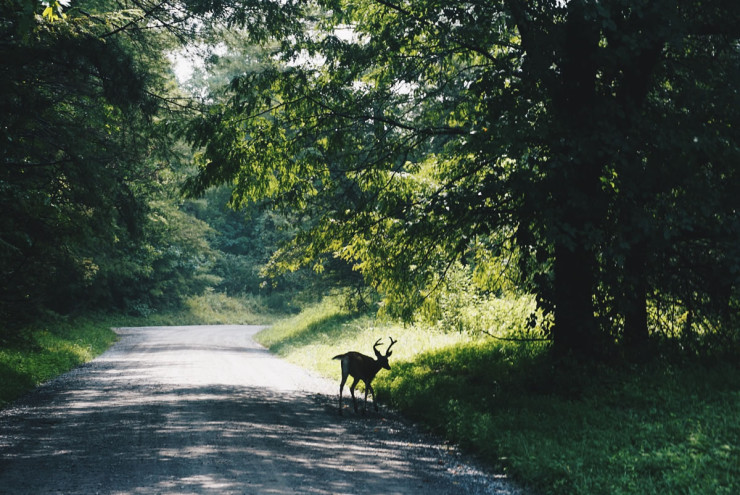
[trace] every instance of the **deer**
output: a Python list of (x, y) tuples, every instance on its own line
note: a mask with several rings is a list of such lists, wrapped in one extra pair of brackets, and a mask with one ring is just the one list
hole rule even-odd
[(374, 390), (371, 385), (372, 381), (381, 369), (391, 370), (388, 360), (392, 353), (391, 348), (397, 341), (390, 337), (390, 343), (384, 356), (379, 352), (377, 348), (380, 344), (382, 339), (378, 339), (373, 347), (377, 359), (352, 351), (332, 357), (332, 359), (341, 361), (342, 379), (341, 379), (339, 395), (339, 414), (342, 415), (342, 394), (344, 386), (348, 376), (350, 375), (355, 379), (349, 388), (352, 397), (355, 414), (358, 410), (354, 392), (356, 386), (361, 379), (365, 385), (365, 394), (363, 415), (367, 413), (367, 404), (368, 392), (371, 392), (373, 397), (373, 403), (375, 411), (379, 409), (377, 404)]

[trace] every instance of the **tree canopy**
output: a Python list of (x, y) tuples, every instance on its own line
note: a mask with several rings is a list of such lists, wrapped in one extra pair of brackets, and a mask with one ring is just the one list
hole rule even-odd
[(234, 184), (233, 204), (267, 199), (277, 208), (303, 210), (309, 220), (273, 261), (280, 270), (321, 263), (335, 256), (348, 262), (385, 295), (389, 312), (408, 316), (437, 287), (449, 267), (459, 260), (485, 272), (483, 260), (510, 251), (527, 288), (537, 292), (542, 307), (554, 314), (553, 338), (556, 350), (588, 355), (617, 340), (639, 349), (647, 339), (650, 315), (667, 299), (685, 309), (689, 319), (709, 325), (730, 317), (737, 302), (738, 255), (737, 190), (738, 69), (740, 9), (725, 2), (611, 1), (450, 1), (320, 0), (314, 3), (282, 2), (280, 12), (244, 10), (266, 2), (198, 5), (236, 24), (260, 25), (250, 42), (279, 41), (269, 64), (234, 77), (226, 101), (216, 103), (189, 127), (187, 137), (199, 150), (199, 173), (187, 186), (194, 195), (215, 184)]
[(41, 308), (67, 312), (77, 308), (105, 305), (117, 307), (169, 297), (174, 273), (198, 276), (198, 262), (192, 262), (204, 249), (174, 225), (197, 230), (193, 222), (176, 222), (174, 211), (168, 211), (169, 224), (155, 221), (169, 206), (153, 199), (164, 187), (170, 164), (178, 160), (163, 117), (182, 111), (165, 54), (189, 30), (180, 17), (191, 14), (153, 2), (110, 2), (103, 0), (80, 1), (68, 8), (54, 2), (47, 7), (31, 0), (11, 0), (1, 3), (2, 19), (0, 26), (0, 162), (0, 203), (3, 214), (0, 223), (0, 318), (11, 325), (33, 317)]
[[(182, 2), (84, 0), (68, 5), (53, 1), (5, 0), (0, 25), (0, 151), (3, 218), (0, 222), (0, 316), (9, 320), (39, 306), (55, 309), (90, 303), (147, 307), (213, 286), (228, 291), (254, 291), (264, 273), (282, 274), (306, 267), (348, 280), (358, 273), (383, 296), (386, 313), (410, 319), (450, 279), (458, 280), (461, 266), (481, 292), (512, 290), (533, 293), (554, 324), (543, 329), (559, 352), (585, 355), (609, 351), (618, 342), (631, 353), (643, 347), (669, 311), (686, 336), (699, 332), (735, 341), (740, 267), (737, 164), (740, 8), (720, 1), (575, 0), (423, 1), (351, 0), (189, 0)], [(167, 55), (195, 42), (215, 48), (190, 86), (201, 101), (178, 92)], [(266, 208), (248, 228), (239, 214), (215, 217), (212, 207), (181, 201), (177, 185), (194, 153), (197, 169), (184, 188), (193, 197), (210, 190), (206, 205), (230, 193), (230, 206)], [(177, 140), (176, 131), (192, 145), (193, 153)]]

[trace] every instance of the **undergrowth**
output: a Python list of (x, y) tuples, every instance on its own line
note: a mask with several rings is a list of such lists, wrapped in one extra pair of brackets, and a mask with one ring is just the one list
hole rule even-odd
[(388, 344), (387, 334), (398, 340), (391, 359), (391, 372), (381, 371), (374, 385), (379, 397), (404, 413), (481, 457), (494, 468), (502, 470), (538, 494), (727, 494), (740, 492), (740, 368), (729, 362), (702, 363), (676, 358), (659, 360), (643, 365), (585, 365), (553, 360), (545, 344), (504, 342), (460, 332), (447, 332), (421, 325), (404, 326), (379, 322), (368, 315), (351, 316), (332, 301), (326, 301), (257, 335), (258, 340), (281, 356), (339, 381), (340, 371), (332, 356), (352, 349), (371, 355), (374, 341), (382, 337)]
[(170, 310), (152, 312), (144, 316), (121, 315), (118, 319), (120, 326), (156, 326), (179, 325), (238, 324), (268, 324), (276, 321), (281, 313), (272, 310), (267, 300), (259, 296), (232, 296), (212, 291), (206, 291), (202, 295), (192, 296), (185, 300), (183, 307)]

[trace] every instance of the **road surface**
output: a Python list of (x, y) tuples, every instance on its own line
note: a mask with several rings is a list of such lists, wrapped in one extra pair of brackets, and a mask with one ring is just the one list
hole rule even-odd
[(336, 409), (337, 382), (322, 379), (271, 355), (251, 339), (260, 326), (191, 326), (187, 327), (149, 327), (117, 329), (121, 340), (96, 360), (50, 382), (0, 412), (0, 493), (25, 494), (259, 494), (394, 494), (520, 493), (504, 478), (477, 470), (464, 456), (425, 435), (388, 410), (361, 416), (348, 411), (340, 417)]

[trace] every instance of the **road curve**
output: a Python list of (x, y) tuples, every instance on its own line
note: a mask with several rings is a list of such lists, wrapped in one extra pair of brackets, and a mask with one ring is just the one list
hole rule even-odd
[(260, 326), (216, 326), (117, 328), (121, 340), (96, 360), (50, 382), (0, 412), (0, 493), (107, 494), (294, 494), (394, 494), (520, 493), (505, 479), (474, 468), (459, 453), (440, 444), (386, 410), (361, 416), (348, 413), (340, 417), (335, 409), (338, 384), (311, 375), (304, 370), (271, 355), (251, 339)]

